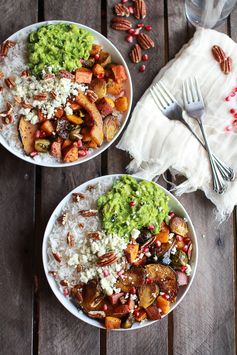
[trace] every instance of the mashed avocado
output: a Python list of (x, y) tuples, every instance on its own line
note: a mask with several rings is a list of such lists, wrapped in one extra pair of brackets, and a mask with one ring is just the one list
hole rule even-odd
[(81, 67), (80, 58), (88, 59), (94, 38), (92, 34), (86, 30), (78, 28), (78, 26), (73, 24), (57, 24), (53, 25), (48, 25), (40, 27), (39, 29), (30, 33), (28, 37), (28, 64), (33, 75), (40, 76), (43, 70), (47, 72), (56, 72), (60, 70), (67, 70), (71, 72), (77, 68)]
[(100, 196), (98, 200), (98, 207), (102, 215), (102, 225), (106, 232), (110, 234), (116, 234), (122, 237), (129, 238), (134, 228), (139, 230), (150, 225), (154, 225), (154, 229), (150, 232), (154, 234), (159, 232), (162, 221), (167, 217), (169, 211), (168, 204), (169, 197), (155, 183), (146, 181), (138, 181), (132, 177), (124, 175), (114, 183), (112, 188), (106, 193)]

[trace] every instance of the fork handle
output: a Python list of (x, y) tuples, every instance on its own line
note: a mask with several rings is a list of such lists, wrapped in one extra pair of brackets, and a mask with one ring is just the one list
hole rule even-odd
[(209, 158), (211, 169), (213, 177), (213, 189), (216, 193), (221, 194), (223, 194), (225, 191), (225, 185), (223, 179), (218, 170), (215, 162), (213, 158), (212, 154), (206, 135), (204, 127), (202, 121), (202, 119), (198, 120), (198, 121), (204, 140), (206, 148)]
[[(227, 166), (226, 164), (219, 159), (216, 155), (212, 153), (212, 156), (220, 173), (224, 180), (229, 181), (233, 181), (235, 177), (235, 174), (232, 168)], [(203, 143), (198, 136), (194, 131), (190, 125), (183, 119), (181, 121), (190, 131), (193, 135), (199, 142), (205, 150), (207, 150), (206, 146)]]

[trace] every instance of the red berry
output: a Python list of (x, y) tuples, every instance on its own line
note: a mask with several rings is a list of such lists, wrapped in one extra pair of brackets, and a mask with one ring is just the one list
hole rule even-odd
[(236, 94), (236, 92), (233, 92), (229, 95), (232, 97), (234, 97)]
[(99, 79), (103, 79), (104, 77), (104, 73), (100, 73), (99, 75), (98, 73), (96, 77)]
[(79, 156), (82, 157), (86, 156), (87, 154), (87, 150), (85, 149), (80, 149), (78, 152)]
[(133, 41), (133, 36), (131, 35), (127, 36), (126, 35), (125, 39), (128, 43), (132, 43)]
[(138, 23), (137, 26), (137, 28), (143, 28), (144, 26), (144, 24), (142, 23)]
[(100, 56), (99, 54), (95, 54), (94, 58), (96, 59), (94, 60), (99, 60)]
[(225, 131), (228, 131), (226, 132), (232, 131), (232, 126), (230, 125), (225, 127)]
[(225, 101), (230, 101), (230, 96), (227, 96), (225, 99)]
[(161, 296), (167, 300), (171, 297), (168, 295), (168, 294), (164, 293), (165, 294)]
[(131, 29), (128, 30), (128, 33), (132, 35), (134, 35), (135, 31), (135, 30), (131, 28)]
[(104, 277), (110, 276), (108, 275), (110, 274), (108, 269), (104, 269), (106, 270), (103, 270), (103, 273)]
[(183, 237), (179, 235), (176, 235), (176, 240), (178, 241), (182, 241), (183, 239)]
[(108, 308), (107, 304), (104, 304), (103, 307), (103, 311), (107, 311), (108, 309)]
[(185, 272), (187, 270), (187, 266), (185, 265), (184, 264), (181, 268), (181, 272)]
[(234, 87), (234, 92), (237, 92), (237, 86), (235, 89)]
[(153, 281), (153, 279), (149, 277), (147, 277), (146, 282), (147, 284), (151, 284)]
[(77, 147), (80, 148), (82, 147), (82, 142), (80, 138), (77, 142)]
[(140, 71), (141, 73), (145, 71), (146, 67), (145, 65), (141, 65), (139, 69), (139, 73)]
[(142, 57), (143, 62), (144, 61), (148, 61), (149, 58), (147, 54), (144, 54)]
[(146, 25), (145, 28), (147, 31), (151, 31), (152, 27), (151, 25)]
[(37, 130), (35, 136), (37, 138), (41, 137), (40, 136), (40, 130)]
[(139, 309), (135, 309), (134, 311), (134, 315), (135, 317), (139, 317), (140, 313)]
[(136, 294), (136, 288), (134, 287), (132, 287), (130, 291), (131, 294)]
[(186, 253), (188, 250), (188, 245), (184, 245), (184, 248), (183, 246), (182, 251)]
[(143, 250), (144, 254), (145, 253), (149, 252), (149, 248), (147, 247), (146, 246)]
[(155, 243), (158, 248), (161, 246), (161, 243), (158, 239)]
[(65, 288), (63, 291), (64, 296), (68, 296), (69, 295), (69, 291), (68, 288)]
[(132, 35), (136, 36), (139, 35), (141, 28), (136, 28), (138, 29), (134, 30), (134, 34)]
[(237, 111), (236, 110), (232, 108), (231, 110), (230, 108), (230, 113), (233, 114)]
[(152, 230), (156, 229), (155, 228), (153, 224), (149, 224), (147, 227), (147, 229)]
[(234, 113), (234, 118), (237, 118), (237, 112), (235, 115)]
[(130, 13), (133, 14), (134, 12), (134, 8), (131, 6), (128, 7)]
[(37, 153), (39, 152), (34, 151), (30, 153), (30, 156), (33, 157), (39, 154)]
[(171, 212), (170, 210), (169, 215), (172, 219), (175, 215), (176, 214), (172, 211)]
[(237, 126), (237, 120), (234, 120), (233, 123), (234, 126)]
[(121, 0), (121, 3), (125, 3), (129, 0)]
[(136, 205), (136, 201), (130, 201), (130, 203), (129, 203), (131, 207), (135, 206)]

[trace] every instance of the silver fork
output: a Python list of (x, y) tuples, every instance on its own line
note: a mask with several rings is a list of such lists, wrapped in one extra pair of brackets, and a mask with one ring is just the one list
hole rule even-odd
[[(190, 131), (203, 147), (205, 150), (206, 147), (193, 130), (191, 126), (186, 122), (182, 115), (183, 110), (182, 109), (173, 96), (162, 82), (160, 81), (153, 86), (150, 90), (154, 100), (158, 107), (169, 119), (173, 120), (177, 120), (184, 124)], [(219, 159), (213, 154), (213, 159), (214, 159), (219, 170), (223, 178), (228, 181), (232, 181), (235, 177), (233, 169), (228, 167)]]
[(208, 155), (213, 178), (213, 187), (214, 191), (220, 194), (224, 193), (226, 187), (224, 183), (212, 154), (211, 150), (206, 134), (203, 124), (203, 118), (205, 111), (204, 103), (200, 89), (196, 78), (188, 78), (183, 84), (183, 92), (184, 104), (186, 112), (193, 118), (197, 121), (201, 130), (205, 145)]

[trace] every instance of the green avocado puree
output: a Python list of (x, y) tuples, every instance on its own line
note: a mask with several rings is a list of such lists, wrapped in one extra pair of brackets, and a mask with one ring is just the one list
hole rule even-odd
[(39, 77), (43, 71), (56, 73), (60, 70), (74, 71), (77, 68), (81, 67), (80, 59), (88, 59), (90, 50), (91, 50), (94, 39), (93, 35), (85, 29), (80, 29), (77, 25), (58, 23), (60, 24), (55, 24), (43, 26), (29, 34), (28, 39), (28, 64), (32, 74)]
[(154, 229), (150, 233), (155, 234), (159, 232), (162, 222), (168, 215), (169, 210), (168, 205), (169, 198), (159, 186), (152, 182), (144, 181), (138, 181), (134, 178), (128, 175), (124, 175), (114, 183), (111, 189), (106, 193), (100, 196), (97, 203), (102, 216), (102, 226), (108, 234), (115, 234), (128, 239), (134, 229), (140, 229), (148, 227), (150, 225), (154, 226)]

